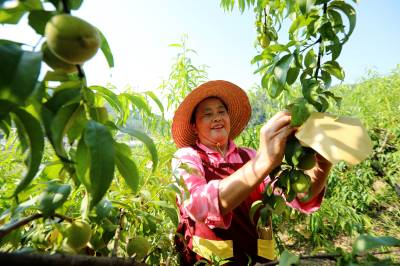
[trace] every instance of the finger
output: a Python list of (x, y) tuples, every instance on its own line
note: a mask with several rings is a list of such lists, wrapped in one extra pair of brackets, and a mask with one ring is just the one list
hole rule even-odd
[(290, 125), (291, 117), (290, 115), (283, 115), (272, 124), (269, 125), (269, 130), (273, 132), (278, 131), (284, 127)]
[(272, 124), (279, 119), (284, 116), (285, 116), (289, 115), (290, 117), (290, 113), (286, 111), (284, 111), (276, 113), (273, 117), (271, 117), (267, 123), (268, 124)]
[(295, 128), (293, 128), (290, 124), (288, 125), (287, 125), (283, 127), (279, 130), (275, 136), (278, 136), (285, 139), (290, 135), (297, 129)]

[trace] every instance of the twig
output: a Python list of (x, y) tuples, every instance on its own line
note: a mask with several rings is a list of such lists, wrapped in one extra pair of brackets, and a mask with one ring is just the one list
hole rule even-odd
[[(23, 219), (8, 227), (6, 225), (4, 229), (0, 229), (0, 239), (4, 237), (16, 229), (25, 225), (29, 223), (34, 220), (44, 217), (45, 217), (43, 213), (37, 213)], [(60, 220), (65, 220), (69, 222), (73, 222), (74, 219), (70, 217), (68, 217), (57, 213), (52, 216), (62, 219)]]
[(319, 79), (318, 78), (318, 74), (321, 67), (322, 50), (321, 48), (322, 38), (321, 36), (318, 40), (319, 46), (318, 57), (317, 61), (317, 65), (314, 76), (315, 80)]
[(59, 219), (67, 221), (71, 223), (75, 220), (72, 218), (67, 216), (63, 216), (65, 215), (55, 213), (54, 216), (54, 217), (61, 218)]
[(308, 45), (302, 49), (299, 53), (302, 53), (303, 52), (314, 45), (320, 42), (321, 41), (321, 37), (314, 42)]
[(69, 14), (71, 13), (70, 9), (68, 5), (68, 0), (62, 0), (63, 12)]
[[(323, 53), (321, 48), (322, 42), (322, 36), (320, 36), (319, 40), (318, 38), (319, 46), (318, 57), (317, 61), (317, 65), (314, 77), (316, 81), (318, 78), (318, 73), (321, 67), (321, 60)], [(324, 3), (323, 10), (323, 14), (326, 14), (327, 12), (327, 3)]]
[(78, 77), (82, 80), (84, 77), (85, 79), (85, 74), (81, 65), (77, 64), (79, 65), (76, 65), (76, 66), (78, 70)]
[(266, 36), (267, 34), (267, 13), (266, 8), (267, 8), (266, 6), (263, 10), (264, 14), (264, 25), (263, 32)]
[(0, 229), (0, 239), (2, 238), (16, 229), (27, 224), (32, 221), (40, 218), (44, 216), (43, 215), (42, 213), (39, 213), (25, 218), (7, 228), (3, 229)]
[(383, 142), (377, 150), (377, 153), (381, 153), (384, 149), (387, 143), (389, 135), (389, 134), (388, 130), (385, 134), (385, 136)]
[(119, 225), (115, 233), (115, 237), (113, 250), (112, 253), (112, 257), (116, 257), (117, 254), (119, 241), (121, 234), (122, 227), (123, 217), (125, 213), (125, 210), (122, 208), (120, 208)]

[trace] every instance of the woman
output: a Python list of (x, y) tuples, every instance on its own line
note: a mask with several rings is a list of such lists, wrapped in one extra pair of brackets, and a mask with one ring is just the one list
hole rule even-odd
[[(173, 170), (177, 178), (183, 180), (182, 193), (177, 201), (180, 211), (180, 222), (176, 239), (176, 244), (182, 255), (182, 265), (191, 265), (203, 258), (211, 260), (213, 256), (231, 261), (235, 265), (248, 265), (248, 263), (265, 262), (274, 257), (264, 250), (272, 247), (265, 247), (260, 241), (255, 222), (250, 220), (249, 213), (251, 203), (260, 198), (264, 188), (270, 181), (268, 174), (282, 162), (287, 137), (296, 131), (290, 124), (291, 117), (288, 112), (281, 112), (272, 117), (260, 130), (260, 143), (257, 151), (246, 148), (238, 148), (233, 141), (247, 125), (251, 114), (251, 108), (246, 93), (237, 86), (227, 81), (218, 80), (204, 83), (190, 93), (176, 110), (172, 125), (172, 135), (178, 149), (172, 162)], [(308, 201), (302, 202), (298, 199), (286, 204), (307, 214), (318, 209), (322, 201), (324, 190), (331, 164), (317, 154), (317, 165), (308, 172), (312, 181), (311, 195), (308, 195)]]

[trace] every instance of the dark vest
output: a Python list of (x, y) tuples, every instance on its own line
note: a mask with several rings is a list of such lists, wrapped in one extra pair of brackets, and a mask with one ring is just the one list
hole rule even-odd
[[(249, 211), (254, 198), (251, 194), (249, 197), (233, 210), (233, 215), (230, 227), (226, 229), (218, 228), (211, 229), (216, 237), (225, 240), (233, 240), (233, 247), (234, 257), (229, 265), (248, 265), (248, 257), (251, 257), (252, 263), (261, 262), (269, 262), (267, 259), (257, 256), (257, 243), (258, 235), (256, 227), (252, 222), (249, 216)], [(176, 246), (179, 252), (182, 256), (181, 265), (192, 265), (202, 257), (192, 251), (191, 238), (194, 234), (196, 225), (194, 221), (188, 217), (184, 217), (180, 205), (180, 222), (175, 239)], [(243, 166), (250, 158), (245, 150), (238, 148), (238, 152), (242, 161), (241, 163), (219, 163), (217, 166), (211, 163), (206, 153), (196, 145), (191, 147), (197, 151), (202, 161), (202, 165), (204, 169), (206, 182), (210, 182), (212, 180), (221, 179), (232, 174)]]

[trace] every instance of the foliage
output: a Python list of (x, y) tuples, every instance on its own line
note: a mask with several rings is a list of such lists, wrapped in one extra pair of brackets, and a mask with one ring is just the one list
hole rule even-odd
[[(254, 6), (254, 12), (256, 16), (256, 27), (258, 35), (258, 47), (261, 48), (259, 54), (253, 58), (252, 63), (256, 64), (258, 68), (255, 73), (260, 73), (262, 77), (261, 84), (263, 88), (267, 90), (270, 97), (275, 98), (279, 96), (285, 91), (291, 91), (291, 85), (299, 79), (301, 84), (302, 98), (298, 103), (301, 108), (291, 110), (295, 121), (297, 117), (302, 116), (305, 109), (309, 109), (309, 105), (321, 112), (327, 110), (331, 101), (339, 103), (341, 99), (329, 90), (333, 77), (344, 81), (344, 71), (337, 61), (343, 46), (355, 28), (356, 18), (354, 7), (344, 1), (284, 1), (276, 0), (266, 1), (242, 0), (238, 2), (239, 9), (243, 12), (246, 7)], [(284, 45), (278, 41), (278, 33), (284, 23), (288, 23), (288, 42)], [(226, 10), (232, 10), (236, 1), (222, 0), (220, 5)], [(308, 117), (306, 116), (298, 121), (300, 125)], [(263, 44), (264, 38), (268, 39), (268, 45)]]
[[(343, 95), (342, 107), (334, 109), (334, 113), (358, 117), (363, 121), (374, 144), (374, 153), (361, 164), (351, 167), (342, 162), (338, 164), (332, 169), (324, 199), (320, 209), (310, 215), (306, 215), (293, 211), (286, 210), (282, 216), (273, 216), (278, 245), (280, 250), (288, 249), (297, 253), (300, 252), (308, 254), (322, 249), (334, 251), (336, 246), (349, 247), (349, 242), (353, 241), (356, 234), (369, 233), (375, 235), (390, 235), (399, 239), (400, 207), (398, 183), (400, 182), (399, 167), (399, 155), (400, 139), (397, 114), (400, 103), (400, 77), (399, 66), (386, 76), (368, 75), (361, 82), (351, 85), (339, 85), (332, 89), (338, 91)], [(254, 147), (258, 147), (258, 131), (256, 126), (247, 128), (239, 139), (244, 146), (251, 139)]]
[[(286, 102), (285, 109), (291, 112), (291, 126), (301, 126), (313, 110), (320, 112), (326, 112), (332, 103), (340, 104), (341, 98), (336, 96), (330, 88), (333, 77), (343, 81), (345, 76), (344, 71), (337, 60), (344, 45), (353, 31), (356, 23), (356, 16), (354, 7), (345, 1), (285, 1), (277, 0), (265, 1), (243, 0), (238, 2), (239, 9), (243, 12), (246, 7), (252, 6), (256, 17), (257, 45), (259, 52), (253, 59), (252, 63), (257, 65), (256, 73), (262, 74), (261, 85), (271, 99), (277, 98), (283, 94), (288, 95), (279, 99), (277, 106), (282, 108), (281, 103)], [(290, 137), (286, 145), (284, 162), (270, 173), (271, 181), (277, 180), (273, 188), (267, 187), (264, 192), (263, 205), (260, 212), (260, 221), (267, 221), (266, 217), (274, 212), (275, 192), (278, 187), (280, 194), (289, 202), (295, 199), (297, 194), (310, 192), (311, 177), (303, 171), (312, 168), (315, 163), (315, 153), (312, 149), (303, 147), (295, 137)], [(288, 41), (285, 45), (279, 39), (278, 33), (284, 23), (288, 23)], [(221, 6), (226, 10), (232, 10), (235, 1), (227, 1), (221, 0)], [(292, 86), (298, 79), (300, 83), (301, 93), (296, 93), (297, 86)], [(293, 100), (293, 95), (300, 96)], [(348, 23), (343, 23), (346, 18)]]
[[(0, 24), (18, 24), (23, 16), (28, 16), (28, 26), (39, 35), (35, 45), (18, 43), (11, 40), (0, 40), (0, 103), (0, 119), (2, 159), (1, 169), (2, 177), (1, 213), (0, 246), (3, 251), (22, 250), (31, 250), (51, 252), (67, 252), (106, 255), (113, 253), (125, 254), (126, 242), (137, 234), (146, 235), (156, 247), (160, 241), (167, 241), (161, 236), (154, 236), (158, 224), (176, 222), (176, 210), (164, 201), (171, 199), (152, 195), (153, 191), (138, 191), (143, 182), (142, 178), (156, 173), (159, 160), (159, 156), (153, 139), (137, 128), (128, 127), (127, 123), (132, 114), (140, 114), (142, 120), (149, 121), (155, 120), (155, 115), (150, 107), (151, 100), (163, 111), (161, 101), (151, 92), (138, 93), (133, 91), (119, 93), (113, 86), (87, 85), (83, 65), (75, 65), (75, 71), (54, 70), (44, 67), (45, 60), (40, 45), (46, 41), (45, 26), (52, 17), (79, 9), (83, 1), (51, 1), (30, 0), (1, 3)], [(66, 228), (77, 218), (90, 222), (91, 232), (90, 244), (76, 250), (68, 249)], [(110, 68), (114, 66), (113, 55), (106, 39), (99, 29), (92, 29), (99, 31), (101, 42), (101, 49)], [(170, 250), (162, 247), (156, 256), (164, 256)], [(140, 141), (130, 146), (123, 142), (130, 142), (132, 138)], [(131, 198), (137, 196), (138, 202), (132, 205)], [(143, 166), (144, 161), (152, 164), (149, 169)], [(124, 224), (127, 215), (135, 218)], [(140, 146), (140, 152), (131, 150), (135, 146)], [(171, 219), (158, 220), (166, 215)], [(68, 45), (63, 47), (63, 52), (69, 49)], [(122, 248), (118, 251), (110, 245)], [(23, 225), (30, 223), (29, 229)], [(136, 156), (136, 152), (140, 153), (142, 157)]]
[(168, 80), (161, 85), (160, 88), (167, 97), (167, 108), (171, 110), (175, 110), (188, 93), (196, 87), (203, 82), (207, 80), (208, 76), (206, 71), (207, 67), (206, 65), (201, 65), (196, 67), (192, 62), (190, 55), (192, 54), (196, 54), (196, 51), (187, 47), (187, 35), (183, 35), (181, 39), (181, 43), (175, 43), (169, 46), (174, 47), (180, 49), (180, 50), (172, 66), (170, 74)]
[[(23, 16), (28, 16), (28, 25), (38, 33), (37, 45), (15, 43), (11, 40), (0, 40), (0, 174), (0, 251), (88, 254), (94, 256), (129, 256), (152, 265), (177, 264), (177, 256), (172, 243), (179, 217), (175, 205), (176, 187), (172, 183), (171, 159), (176, 149), (169, 133), (170, 121), (164, 119), (164, 114), (175, 107), (191, 89), (207, 79), (206, 65), (195, 66), (191, 58), (195, 51), (187, 47), (187, 38), (183, 37), (180, 44), (170, 45), (179, 49), (169, 77), (159, 88), (168, 101), (165, 105), (153, 90), (139, 93), (129, 89), (121, 93), (114, 86), (87, 85), (83, 65), (77, 65), (75, 73), (47, 70), (44, 66), (40, 46), (46, 23), (53, 15), (74, 11), (82, 5), (82, 0), (52, 1), (29, 0), (16, 2), (16, 7), (0, 2), (0, 23), (18, 24)], [(374, 154), (363, 163), (353, 168), (341, 163), (333, 169), (324, 201), (319, 211), (309, 216), (285, 209), (282, 214), (273, 216), (279, 251), (290, 250), (281, 254), (281, 265), (304, 259), (302, 253), (316, 252), (321, 248), (331, 252), (340, 265), (354, 265), (358, 263), (383, 263), (389, 260), (374, 256), (370, 251), (398, 246), (400, 216), (399, 187), (400, 136), (399, 127), (400, 72), (398, 68), (386, 77), (370, 76), (358, 84), (330, 87), (330, 78), (344, 79), (344, 73), (337, 60), (343, 44), (347, 41), (354, 27), (355, 17), (351, 5), (342, 1), (268, 1), (238, 0), (240, 11), (253, 6), (257, 19), (258, 41), (257, 48), (259, 53), (253, 60), (262, 76), (261, 86), (255, 86), (249, 94), (255, 113), (246, 131), (238, 139), (238, 144), (257, 148), (259, 127), (270, 115), (296, 101), (300, 111), (305, 107), (322, 111), (328, 108), (339, 114), (358, 116), (364, 121), (374, 142)], [(67, 246), (68, 227), (74, 220), (85, 220), (90, 224), (91, 236), (89, 243), (76, 251)], [(137, 256), (128, 252), (128, 244), (139, 238), (150, 243), (149, 250)], [(290, 25), (290, 38), (287, 44), (278, 44), (279, 25), (289, 18), (293, 19)], [(113, 54), (102, 32), (101, 49), (110, 68), (114, 66)], [(340, 249), (334, 239), (350, 238), (355, 245), (350, 250)], [(220, 2), (225, 9), (233, 9), (235, 1), (225, 0)], [(341, 108), (330, 103), (340, 103), (337, 95), (343, 95)], [(297, 115), (303, 121), (304, 112)], [(275, 97), (272, 101), (267, 95)]]
[[(355, 233), (361, 233), (371, 230), (376, 208), (380, 209), (393, 204), (397, 210), (399, 202), (394, 190), (383, 192), (390, 199), (386, 201), (371, 189), (376, 184), (380, 184), (376, 178), (385, 175), (380, 162), (389, 162), (382, 159), (382, 152), (387, 146), (394, 147), (398, 144), (396, 124), (396, 115), (392, 111), (398, 109), (397, 97), (388, 97), (397, 95), (397, 90), (385, 85), (376, 87), (374, 78), (358, 85), (343, 86), (336, 90), (331, 89), (332, 77), (343, 81), (345, 76), (344, 71), (338, 62), (341, 51), (354, 29), (356, 21), (355, 7), (345, 1), (288, 1), (220, 0), (221, 6), (226, 10), (232, 10), (237, 2), (240, 11), (253, 7), (256, 18), (257, 41), (256, 46), (260, 51), (251, 61), (258, 66), (255, 72), (262, 74), (261, 86), (256, 86), (250, 93), (250, 99), (255, 110), (251, 124), (238, 140), (240, 144), (254, 148), (258, 147), (258, 128), (270, 115), (279, 110), (288, 109), (292, 115), (292, 126), (299, 126), (307, 119), (312, 109), (325, 113), (329, 108), (336, 113), (360, 116), (368, 122), (381, 121), (379, 127), (370, 127), (370, 134), (375, 142), (374, 156), (352, 169), (344, 164), (337, 165), (331, 175), (325, 197), (324, 203), (319, 211), (307, 216), (286, 210), (283, 216), (274, 215), (274, 224), (278, 224), (283, 235), (292, 234), (300, 245), (303, 239), (310, 241), (313, 247), (329, 246), (333, 244), (331, 240), (339, 234), (351, 236)], [(283, 187), (286, 198), (290, 200), (294, 195), (290, 191), (293, 173), (297, 170), (303, 152), (295, 140), (289, 140), (285, 153), (285, 162), (282, 168), (272, 172), (271, 178), (278, 176), (278, 186), (290, 180), (290, 184)], [(276, 200), (270, 187), (265, 190), (265, 195), (262, 204), (254, 204), (252, 208), (261, 209), (260, 221), (267, 220), (261, 216), (274, 214)], [(278, 33), (281, 28), (288, 28), (288, 41), (285, 45), (280, 42)], [(387, 111), (391, 113), (386, 120), (376, 116), (381, 115), (383, 106), (379, 100), (387, 107)], [(395, 190), (395, 182), (391, 176), (385, 178)], [(374, 97), (366, 97), (365, 92), (369, 87)], [(365, 86), (362, 91), (358, 89), (359, 94), (353, 92), (356, 86)], [(390, 169), (397, 169), (395, 160), (390, 162)], [(300, 229), (298, 225), (306, 222), (310, 227)], [(288, 246), (278, 240), (281, 251)], [(342, 100), (348, 104), (348, 108), (340, 108)], [(369, 112), (368, 118), (362, 116), (359, 111)], [(398, 74), (390, 77), (391, 82), (397, 79)], [(376, 95), (386, 95), (381, 98), (376, 99)], [(394, 235), (399, 236), (395, 229)], [(391, 134), (395, 128), (396, 134)], [(389, 139), (395, 142), (389, 144)]]
[[(2, 191), (0, 202), (0, 250), (13, 251), (85, 254), (99, 256), (130, 256), (155, 266), (163, 262), (177, 264), (172, 240), (178, 219), (175, 203), (175, 193), (171, 184), (170, 160), (175, 149), (169, 133), (169, 122), (164, 119), (164, 105), (154, 91), (136, 92), (130, 88), (121, 93), (113, 86), (87, 85), (83, 67), (78, 65), (73, 73), (48, 70), (42, 77), (37, 74), (47, 69), (42, 66), (41, 51), (35, 51), (42, 40), (42, 31), (38, 31), (40, 42), (30, 51), (24, 51), (25, 47), (8, 40), (1, 41), (2, 56), (11, 62), (14, 58), (8, 46), (15, 48), (15, 54), (23, 58), (21, 66), (11, 70), (3, 65), (1, 77), (12, 76), (17, 80), (28, 81), (33, 88), (24, 94), (19, 94), (19, 83), (10, 89), (11, 81), (0, 88), (2, 104), (0, 126), (2, 133), (1, 155)], [(207, 75), (205, 66), (195, 67), (189, 56), (196, 51), (186, 47), (186, 37), (182, 37), (182, 44), (171, 45), (181, 49), (172, 68), (170, 78), (159, 87), (172, 105), (176, 105), (187, 92), (206, 79)], [(21, 4), (18, 8), (29, 15), (35, 13), (35, 23), (31, 22), (30, 26), (38, 24), (44, 26), (52, 16), (80, 6), (74, 1), (52, 1), (54, 9), (37, 1), (38, 5), (33, 11)], [(91, 235), (89, 243), (82, 248), (72, 249), (68, 243), (68, 225), (78, 218), (90, 223)], [(7, 201), (20, 181), (26, 154), (34, 158), (31, 173), (18, 191), (18, 201)], [(144, 254), (132, 254), (128, 249), (138, 236), (150, 243), (150, 249)], [(114, 65), (112, 53), (103, 34), (101, 47), (110, 67)], [(36, 71), (33, 78), (23, 79), (30, 71)], [(13, 10), (4, 7), (1, 12), (13, 14)], [(155, 113), (152, 105), (156, 106), (160, 112)], [(24, 68), (28, 63), (33, 69)]]

